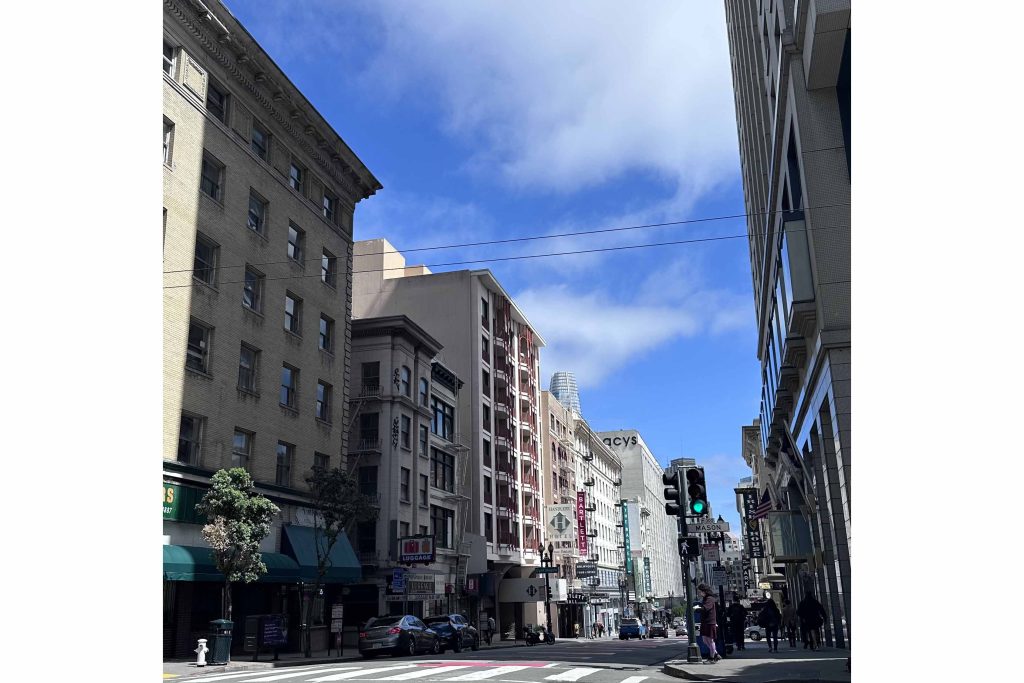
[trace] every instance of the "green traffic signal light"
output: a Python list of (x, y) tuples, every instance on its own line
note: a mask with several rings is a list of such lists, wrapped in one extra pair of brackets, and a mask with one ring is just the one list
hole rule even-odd
[(695, 500), (692, 505), (693, 513), (700, 514), (704, 512), (705, 508), (704, 502), (700, 500)]

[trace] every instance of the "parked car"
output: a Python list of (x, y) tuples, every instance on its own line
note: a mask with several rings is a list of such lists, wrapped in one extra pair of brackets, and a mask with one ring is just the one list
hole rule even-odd
[(659, 622), (655, 622), (651, 624), (649, 631), (649, 637), (661, 637), (668, 638), (668, 630), (664, 623)]
[(435, 631), (414, 615), (382, 615), (370, 619), (360, 631), (358, 637), (358, 650), (363, 657), (371, 658), (381, 654), (404, 655), (413, 656), (418, 653), (438, 654), (441, 648), (441, 640)]
[(479, 649), (480, 639), (478, 630), (473, 626), (460, 614), (450, 614), (424, 618), (424, 623), (437, 633), (441, 642), (440, 649), (442, 653), (447, 649), (451, 649), (455, 652), (460, 652), (467, 647), (475, 651)]
[(622, 618), (619, 630), (619, 640), (627, 640), (634, 637), (639, 639), (643, 639), (647, 637), (646, 627), (635, 618)]
[(746, 634), (749, 639), (756, 642), (767, 636), (764, 627), (755, 624), (747, 627), (746, 630)]

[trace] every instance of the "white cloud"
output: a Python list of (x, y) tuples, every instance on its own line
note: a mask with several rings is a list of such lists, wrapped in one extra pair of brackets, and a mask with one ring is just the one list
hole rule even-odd
[(469, 2), (449, 0), (426, 3), (373, 2), (363, 7), (385, 25), (383, 45), (360, 80), (366, 90), (402, 98), (408, 93), (430, 90), (442, 112), (444, 130), (472, 145), (474, 152), (466, 166), (490, 175), (496, 173), (513, 187), (569, 192), (639, 172), (652, 173), (685, 198), (696, 197), (734, 172), (737, 159), (734, 111), (724, 13), (721, 3), (658, 1), (635, 6), (607, 0), (580, 2)]

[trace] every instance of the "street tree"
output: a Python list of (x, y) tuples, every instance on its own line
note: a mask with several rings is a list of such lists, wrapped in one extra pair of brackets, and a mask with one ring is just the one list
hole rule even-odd
[(196, 508), (211, 521), (202, 528), (202, 537), (212, 549), (216, 567), (225, 575), (224, 599), (222, 607), (225, 619), (232, 620), (231, 583), (238, 581), (250, 584), (268, 571), (259, 549), (260, 542), (269, 534), (272, 520), (281, 511), (271, 501), (256, 492), (252, 478), (244, 468), (219, 469), (211, 478), (211, 487)]
[[(310, 499), (313, 509), (314, 529), (313, 533), (317, 559), (317, 569), (313, 596), (319, 595), (326, 573), (332, 565), (331, 552), (341, 534), (349, 530), (355, 524), (377, 520), (378, 502), (376, 497), (362, 493), (354, 476), (346, 470), (336, 467), (331, 469), (314, 466), (305, 480), (310, 490)], [(310, 631), (307, 627), (303, 635), (305, 657), (311, 657)], [(305, 623), (311, 625), (315, 600), (311, 599), (306, 603)]]

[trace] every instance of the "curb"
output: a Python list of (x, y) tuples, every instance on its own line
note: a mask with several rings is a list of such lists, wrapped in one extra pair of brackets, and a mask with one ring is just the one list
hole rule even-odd
[[(742, 678), (726, 676), (722, 677), (710, 675), (696, 674), (676, 666), (665, 664), (661, 671), (666, 675), (681, 679), (693, 681), (719, 681), (723, 682), (742, 680)], [(757, 682), (761, 683), (849, 683), (848, 681), (835, 679), (828, 679), (792, 677), (787, 678), (778, 678)]]

